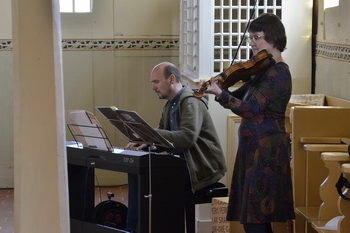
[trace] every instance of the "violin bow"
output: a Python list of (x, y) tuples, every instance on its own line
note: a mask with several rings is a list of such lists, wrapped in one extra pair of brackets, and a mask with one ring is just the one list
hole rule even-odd
[(230, 65), (232, 66), (238, 54), (238, 52), (242, 44), (246, 34), (249, 28), (252, 18), (254, 17), (257, 4), (260, 3), (260, 0), (255, 0), (255, 2), (252, 10), (251, 11), (249, 20), (244, 32), (242, 36), (239, 44), (236, 51), (234, 56), (232, 60)]

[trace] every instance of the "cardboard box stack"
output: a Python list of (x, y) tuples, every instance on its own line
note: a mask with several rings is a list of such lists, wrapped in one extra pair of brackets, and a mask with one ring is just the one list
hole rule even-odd
[(243, 225), (238, 222), (232, 222), (226, 221), (226, 217), (228, 201), (228, 197), (220, 197), (216, 198), (212, 198), (212, 232), (215, 233), (244, 233)]

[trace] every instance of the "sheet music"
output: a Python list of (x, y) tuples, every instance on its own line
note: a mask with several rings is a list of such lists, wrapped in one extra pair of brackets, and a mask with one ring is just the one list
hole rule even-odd
[(84, 147), (92, 148), (95, 149), (111, 151), (112, 147), (109, 142), (108, 138), (97, 119), (95, 117), (93, 113), (83, 110), (70, 110), (66, 112), (66, 117), (68, 124), (69, 129), (72, 131), (73, 136), (77, 141), (82, 143)]
[(148, 124), (145, 120), (134, 111), (120, 110), (115, 107), (99, 106), (95, 108), (97, 108), (110, 122), (112, 124), (132, 142), (143, 144), (153, 145), (157, 146), (161, 146), (165, 148), (174, 148), (172, 144), (161, 135), (155, 131), (153, 127)]
[(343, 218), (345, 217), (343, 216), (338, 216), (336, 217), (335, 217), (327, 222), (324, 226), (317, 227), (318, 229), (327, 230), (337, 230), (338, 226), (338, 222)]

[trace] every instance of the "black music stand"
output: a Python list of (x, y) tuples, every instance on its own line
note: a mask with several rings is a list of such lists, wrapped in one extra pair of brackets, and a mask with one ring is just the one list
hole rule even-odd
[(175, 148), (172, 144), (161, 135), (155, 131), (153, 127), (152, 127), (144, 120), (134, 111), (122, 110), (117, 109), (114, 107), (103, 106), (99, 106), (95, 108), (97, 108), (105, 117), (108, 121), (112, 124), (131, 142), (142, 144), (147, 144), (151, 146), (160, 146), (164, 148)]

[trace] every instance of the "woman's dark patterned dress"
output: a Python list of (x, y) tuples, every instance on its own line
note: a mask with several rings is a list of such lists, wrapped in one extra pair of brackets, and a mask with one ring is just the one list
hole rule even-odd
[[(271, 67), (263, 74), (257, 75), (252, 81), (248, 82), (236, 91), (231, 93), (223, 91), (220, 97), (216, 100), (224, 107), (230, 109), (236, 114), (242, 117), (239, 132), (239, 143), (232, 181), (227, 216), (227, 220), (232, 221), (238, 221), (246, 223), (284, 222), (295, 217), (294, 213), (293, 196), (290, 163), (290, 140), (289, 136), (285, 131), (285, 111), (291, 95), (291, 75), (287, 64), (280, 62)], [(246, 90), (242, 99), (236, 98), (242, 90)]]

